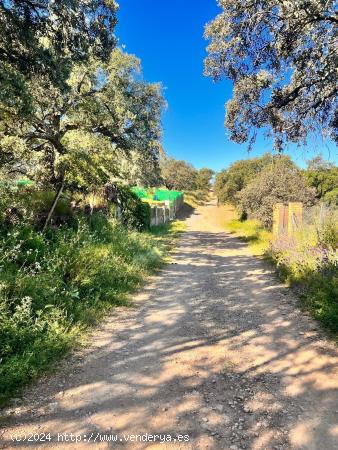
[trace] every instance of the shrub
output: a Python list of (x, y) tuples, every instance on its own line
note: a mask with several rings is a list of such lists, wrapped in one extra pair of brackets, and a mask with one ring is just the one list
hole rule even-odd
[(272, 227), (273, 205), (279, 202), (286, 202), (299, 201), (307, 205), (313, 204), (315, 196), (313, 189), (307, 187), (300, 171), (288, 162), (282, 159), (275, 161), (273, 165), (267, 167), (245, 188), (238, 195), (240, 211), (248, 213), (252, 217), (259, 220), (264, 226), (270, 229)]
[(127, 294), (137, 287), (148, 272), (161, 263), (163, 253), (161, 241), (149, 234), (126, 229), (114, 219), (108, 219), (103, 213), (95, 213), (91, 216), (77, 219), (73, 227), (50, 228), (45, 235), (35, 230), (28, 224), (23, 224), (4, 230), (0, 234), (0, 380), (0, 403), (18, 388), (48, 368), (55, 359), (63, 354), (77, 342), (81, 332), (114, 305), (125, 303)]
[[(7, 184), (1, 186), (0, 199), (0, 227), (9, 227), (24, 223), (30, 224), (40, 229), (49, 211), (55, 196), (55, 192), (48, 190), (41, 190), (34, 188), (19, 188), (15, 186)], [(88, 194), (74, 193), (68, 193), (60, 198), (55, 208), (52, 219), (52, 223), (58, 225), (66, 223), (70, 226), (74, 218), (74, 212), (71, 206), (71, 198), (73, 198), (78, 206), (76, 211), (78, 215), (85, 214), (91, 214), (96, 211), (100, 211), (107, 213), (110, 208), (111, 215), (116, 215), (116, 204), (112, 203), (108, 204), (103, 195), (92, 193)], [(140, 231), (145, 230), (149, 230), (150, 226), (151, 213), (149, 205), (141, 201), (129, 188), (120, 186), (117, 188), (121, 209), (121, 222), (128, 227), (136, 229)]]
[[(264, 167), (270, 165), (275, 157), (269, 153), (265, 153), (262, 157), (236, 161), (230, 165), (228, 169), (222, 171), (216, 176), (214, 189), (216, 195), (220, 202), (233, 204), (232, 205), (237, 207), (238, 201), (238, 194), (243, 189), (261, 172)], [(282, 157), (289, 160), (286, 156)]]
[(314, 188), (316, 192), (316, 197), (323, 202), (329, 204), (338, 206), (338, 167), (333, 164), (326, 161), (319, 155), (308, 162), (308, 168), (303, 173), (303, 174), (308, 185)]
[(120, 194), (122, 206), (122, 217), (121, 217), (123, 224), (131, 228), (134, 228), (141, 231), (144, 230), (149, 230), (151, 221), (151, 213), (150, 206), (147, 202), (142, 202), (134, 192), (127, 188), (120, 188)]
[[(54, 192), (50, 190), (40, 190), (32, 186), (26, 187), (22, 187), (9, 184), (1, 185), (0, 194), (0, 226), (11, 226), (25, 223), (29, 223), (38, 227), (43, 223), (49, 211), (55, 196)], [(54, 222), (55, 217), (64, 222), (68, 220), (72, 215), (70, 201), (65, 198), (60, 198), (56, 206), (54, 213)]]
[(318, 319), (334, 332), (338, 332), (338, 257), (337, 253), (338, 233), (337, 225), (329, 220), (317, 230), (313, 227), (306, 227), (295, 236), (291, 238), (284, 236), (273, 241), (271, 245), (270, 254), (276, 263), (282, 278), (297, 288), (306, 306), (310, 308), (314, 316)]
[(318, 241), (324, 248), (335, 251), (338, 249), (338, 229), (337, 224), (333, 215), (322, 225), (322, 226), (318, 231)]
[[(50, 209), (55, 197), (55, 192), (51, 190), (34, 190), (29, 193), (29, 195), (21, 195), (22, 201), (28, 202), (28, 206), (34, 211), (35, 218), (37, 216), (46, 217)], [(70, 201), (63, 197), (61, 197), (58, 202), (55, 208), (54, 212), (54, 216), (61, 216), (68, 217), (72, 215), (72, 209), (71, 211)]]

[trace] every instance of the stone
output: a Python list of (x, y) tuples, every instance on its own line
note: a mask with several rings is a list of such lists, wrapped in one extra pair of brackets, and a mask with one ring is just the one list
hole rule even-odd
[(58, 403), (54, 402), (55, 403), (51, 403), (44, 408), (44, 412), (48, 414), (53, 413), (57, 410), (58, 407)]

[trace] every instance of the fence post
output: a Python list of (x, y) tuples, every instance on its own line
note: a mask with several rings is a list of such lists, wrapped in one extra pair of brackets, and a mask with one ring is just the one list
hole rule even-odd
[(286, 230), (285, 215), (287, 206), (282, 203), (276, 203), (273, 208), (273, 236), (277, 236), (286, 232)]
[(290, 236), (294, 234), (302, 225), (303, 221), (303, 204), (300, 202), (290, 202), (289, 204), (288, 219), (288, 235)]

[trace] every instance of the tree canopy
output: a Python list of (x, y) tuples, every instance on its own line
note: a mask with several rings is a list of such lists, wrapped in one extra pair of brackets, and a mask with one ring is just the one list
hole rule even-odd
[(265, 167), (255, 179), (250, 182), (238, 195), (238, 206), (240, 210), (251, 217), (258, 219), (266, 228), (271, 228), (272, 224), (273, 211), (273, 207), (275, 203), (293, 202), (297, 201), (302, 202), (306, 205), (312, 205), (315, 199), (314, 190), (307, 186), (301, 172), (291, 161), (284, 158), (278, 158), (272, 164)]
[(218, 16), (206, 26), (205, 37), (210, 40), (205, 66), (205, 73), (216, 81), (225, 77), (233, 81), (233, 98), (227, 102), (225, 124), (235, 142), (253, 144), (257, 129), (265, 128), (273, 135), (276, 149), (281, 150), (286, 142), (304, 142), (309, 133), (317, 131), (338, 141), (337, 82), (337, 57), (336, 46), (338, 18), (335, 9), (337, 3), (333, 0), (221, 0), (219, 4), (222, 10)]
[(27, 81), (38, 74), (42, 75), (55, 85), (64, 89), (68, 87), (66, 82), (74, 63), (82, 62), (88, 60), (91, 55), (106, 60), (116, 44), (114, 33), (117, 5), (114, 0), (62, 0), (57, 2), (48, 0), (0, 0), (0, 97), (1, 105), (0, 114), (6, 114), (14, 108), (27, 115), (32, 109), (32, 93), (27, 85)]
[(198, 169), (196, 176), (196, 188), (200, 190), (206, 190), (210, 188), (211, 186), (211, 181), (214, 174), (214, 171), (208, 168), (203, 168), (199, 170)]
[(195, 168), (190, 164), (185, 161), (181, 160), (176, 160), (173, 158), (164, 158), (161, 164), (161, 172), (163, 181), (165, 185), (168, 189), (172, 189), (180, 191), (189, 190), (195, 189), (196, 183), (196, 178), (197, 172)]
[[(73, 188), (86, 188), (122, 178), (131, 181), (159, 176), (159, 160), (161, 132), (161, 113), (164, 106), (160, 85), (146, 83), (140, 75), (140, 60), (117, 49), (114, 34), (116, 3), (111, 0), (89, 0), (82, 2), (72, 0), (57, 3), (46, 1), (18, 1), (1, 3), (0, 19), (6, 26), (0, 30), (0, 49), (1, 59), (7, 78), (0, 75), (0, 84), (3, 89), (0, 95), (0, 161), (2, 169), (8, 175), (23, 174), (43, 184), (55, 188), (62, 183)], [(9, 45), (4, 29), (13, 33), (14, 41)], [(55, 64), (60, 68), (54, 72)]]
[(324, 160), (319, 156), (309, 161), (307, 169), (304, 172), (304, 176), (307, 184), (315, 189), (317, 199), (323, 202), (338, 206), (338, 167)]
[(249, 182), (259, 174), (263, 168), (270, 164), (272, 164), (275, 158), (282, 158), (290, 160), (286, 156), (280, 157), (267, 153), (261, 157), (242, 160), (237, 161), (229, 166), (229, 168), (220, 172), (216, 177), (214, 190), (219, 200), (223, 203), (229, 203), (236, 206), (238, 202), (238, 193), (247, 186)]

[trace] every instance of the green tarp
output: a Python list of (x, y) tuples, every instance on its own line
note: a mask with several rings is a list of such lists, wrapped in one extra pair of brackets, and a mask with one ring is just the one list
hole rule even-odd
[(158, 201), (170, 201), (172, 202), (183, 196), (183, 193), (178, 191), (174, 191), (162, 189), (157, 189), (151, 192), (147, 192), (145, 189), (138, 187), (133, 187), (132, 190), (140, 199), (146, 199)]

